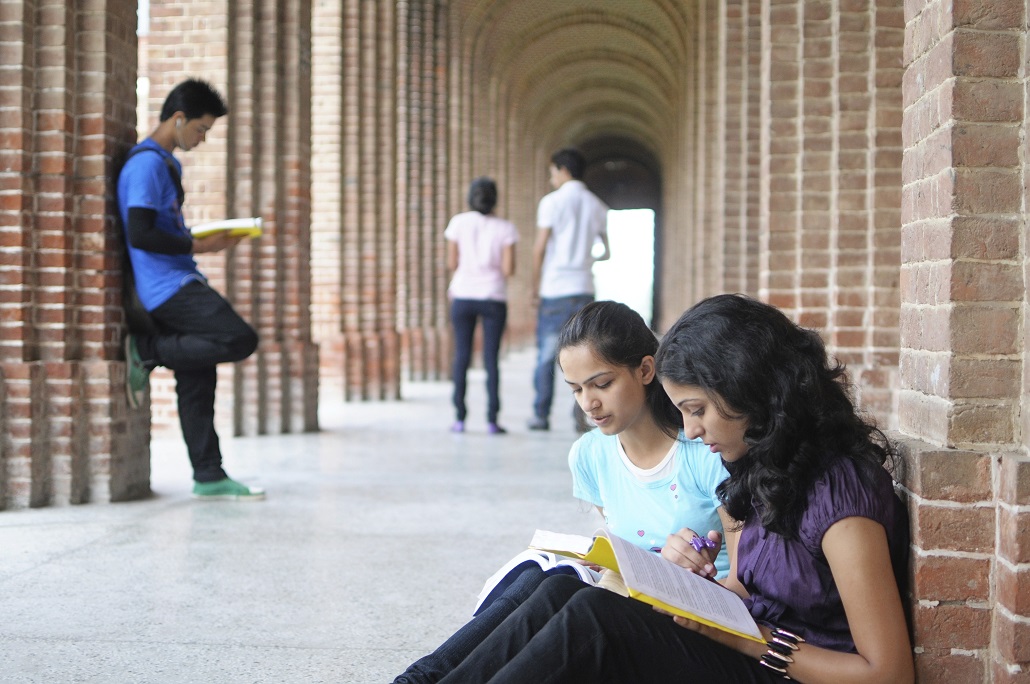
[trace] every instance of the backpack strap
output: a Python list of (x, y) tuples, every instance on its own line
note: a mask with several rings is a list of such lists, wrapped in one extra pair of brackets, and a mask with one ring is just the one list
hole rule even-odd
[(181, 207), (183, 203), (185, 194), (180, 175), (171, 156), (163, 154), (158, 150), (149, 146), (137, 146), (129, 152), (123, 164), (136, 155), (145, 152), (152, 152), (161, 156), (167, 168), (176, 189), (179, 206)]

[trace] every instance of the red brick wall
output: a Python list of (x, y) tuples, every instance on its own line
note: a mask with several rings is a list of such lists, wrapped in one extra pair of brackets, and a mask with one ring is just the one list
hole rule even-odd
[(134, 4), (115, 0), (71, 8), (61, 1), (41, 0), (34, 2), (6, 2), (0, 5), (0, 21), (5, 29), (0, 40), (4, 76), (0, 94), (0, 292), (0, 508), (128, 499), (149, 492), (148, 424), (126, 412), (123, 389), (124, 367), (120, 360), (120, 242), (111, 219), (112, 188), (108, 180), (131, 140), (134, 99), (132, 88), (135, 69)]
[(901, 84), (904, 21), (901, 8), (864, 2), (768, 2), (697, 3), (689, 55), (683, 66), (683, 98), (679, 117), (681, 141), (662, 149), (667, 233), (663, 235), (660, 320), (667, 325), (685, 308), (702, 296), (725, 291), (747, 292), (779, 305), (803, 324), (821, 330), (831, 351), (850, 366), (861, 403), (887, 427), (896, 426), (900, 239)]
[(917, 660), (924, 681), (1028, 681), (1028, 580), (1022, 507), (1027, 503), (1026, 439), (1021, 424), (1026, 337), (1021, 328), (1026, 309), (1024, 244), (1026, 191), (1019, 141), (1025, 138), (1025, 55), (1026, 8), (1023, 2), (906, 2), (902, 216), (900, 429), (913, 437), (908, 445), (912, 515), (914, 520), (915, 630), (922, 650)]

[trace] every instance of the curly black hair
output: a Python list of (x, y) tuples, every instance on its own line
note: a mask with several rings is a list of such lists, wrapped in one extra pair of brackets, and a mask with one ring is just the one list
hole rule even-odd
[(789, 539), (796, 538), (799, 522), (807, 504), (808, 489), (836, 458), (849, 458), (858, 465), (863, 478), (872, 476), (873, 470), (895, 460), (895, 450), (883, 433), (859, 414), (852, 401), (848, 376), (842, 363), (828, 359), (824, 343), (817, 332), (800, 327), (775, 307), (741, 295), (720, 295), (703, 300), (684, 313), (663, 338), (656, 356), (658, 375), (662, 381), (701, 388), (723, 417), (745, 419), (744, 443), (749, 447), (743, 458), (725, 464), (730, 475), (716, 490), (728, 514), (742, 523), (757, 513), (762, 526)]
[[(633, 369), (639, 368), (644, 356), (654, 356), (658, 348), (658, 339), (639, 314), (625, 304), (612, 301), (595, 301), (582, 308), (564, 325), (559, 334), (557, 345), (557, 353), (566, 348), (582, 345), (588, 345), (601, 360), (613, 365)], [(673, 437), (677, 436), (681, 425), (680, 413), (656, 379), (645, 386), (646, 402), (659, 428), (666, 434)]]

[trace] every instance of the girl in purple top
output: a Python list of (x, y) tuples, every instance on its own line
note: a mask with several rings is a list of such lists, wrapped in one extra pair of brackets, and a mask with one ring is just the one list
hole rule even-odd
[[(732, 568), (723, 584), (743, 598), (767, 642), (750, 641), (688, 620), (659, 613), (643, 603), (559, 577), (550, 578), (442, 682), (692, 682), (698, 684), (782, 681), (786, 678), (813, 684), (913, 682), (914, 666), (901, 597), (907, 562), (908, 520), (884, 465), (895, 456), (882, 432), (862, 420), (851, 403), (844, 367), (829, 363), (820, 336), (796, 325), (776, 309), (743, 296), (722, 295), (702, 301), (686, 312), (663, 339), (657, 355), (658, 375), (668, 395), (681, 411), (686, 437), (702, 439), (716, 458), (720, 454), (731, 476), (717, 490), (726, 509), (740, 524), (726, 533)], [(711, 563), (713, 554), (693, 539), (694, 530), (669, 536), (662, 553), (666, 559), (698, 572)]]

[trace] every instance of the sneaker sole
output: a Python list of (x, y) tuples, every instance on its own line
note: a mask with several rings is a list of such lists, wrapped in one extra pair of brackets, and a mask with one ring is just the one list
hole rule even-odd
[(191, 494), (191, 498), (195, 500), (214, 501), (257, 501), (265, 499), (265, 493), (260, 494), (240, 495), (227, 494), (221, 495), (211, 495)]

